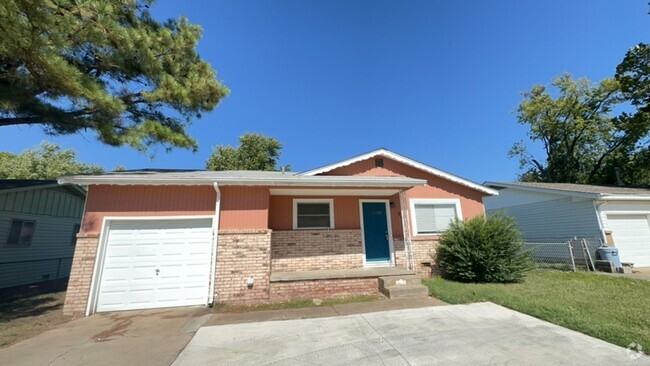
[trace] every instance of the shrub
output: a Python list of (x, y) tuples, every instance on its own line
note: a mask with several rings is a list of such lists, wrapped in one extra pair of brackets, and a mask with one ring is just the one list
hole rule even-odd
[(534, 268), (530, 251), (523, 250), (523, 244), (520, 233), (513, 218), (499, 214), (495, 214), (486, 218), (482, 216), (477, 217), (464, 222), (454, 222), (444, 234), (436, 251), (435, 259), (444, 277), (461, 282), (521, 282), (528, 271)]

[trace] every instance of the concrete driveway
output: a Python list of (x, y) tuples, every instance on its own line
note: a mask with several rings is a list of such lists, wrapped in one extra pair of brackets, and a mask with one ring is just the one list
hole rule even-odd
[(202, 327), (175, 361), (173, 366), (194, 365), (391, 365), (636, 365), (650, 365), (649, 357), (637, 358), (625, 349), (605, 342), (490, 303), (467, 304), (369, 313), (337, 317), (209, 326)]
[(0, 365), (170, 365), (179, 353), (191, 339), (194, 333), (210, 316), (211, 310), (200, 307), (171, 309), (121, 312), (115, 313), (99, 314), (74, 320), (64, 324), (57, 328), (0, 350)]

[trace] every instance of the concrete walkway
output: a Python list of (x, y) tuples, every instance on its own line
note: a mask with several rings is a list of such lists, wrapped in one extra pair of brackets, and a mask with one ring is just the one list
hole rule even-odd
[(262, 322), (202, 327), (175, 361), (173, 366), (198, 365), (418, 365), (634, 365), (650, 365), (650, 359), (646, 357), (637, 359), (625, 349), (605, 342), (490, 303), (479, 303), (467, 305), (454, 305), (369, 313), (325, 318)]

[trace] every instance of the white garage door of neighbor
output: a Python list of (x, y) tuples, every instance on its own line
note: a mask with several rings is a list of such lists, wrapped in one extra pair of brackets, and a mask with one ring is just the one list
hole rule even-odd
[(211, 219), (186, 219), (184, 220), (150, 220), (111, 221), (109, 228), (97, 301), (97, 312), (170, 307), (207, 304), (210, 272), (212, 226)]
[(648, 219), (648, 215), (608, 215), (607, 217), (609, 228), (611, 229), (615, 245), (619, 250), (619, 255), (622, 262), (633, 262), (635, 267), (650, 267), (650, 224)]

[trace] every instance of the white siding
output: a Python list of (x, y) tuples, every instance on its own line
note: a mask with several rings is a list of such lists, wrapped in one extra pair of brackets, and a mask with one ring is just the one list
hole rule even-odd
[(503, 211), (515, 219), (525, 239), (532, 240), (544, 240), (553, 239), (564, 240), (574, 237), (601, 237), (601, 232), (595, 208), (592, 200), (581, 200), (577, 201), (567, 197), (560, 199), (516, 205), (500, 209), (492, 209), (487, 212), (492, 213), (499, 211)]
[[(0, 263), (42, 259), (52, 259), (45, 261), (9, 264), (0, 264), (0, 288), (23, 285), (56, 278), (58, 268), (59, 278), (68, 277), (74, 252), (73, 237), (77, 234), (73, 232), (75, 225), (80, 223), (84, 199), (61, 188), (56, 188), (0, 194)], [(8, 234), (12, 219), (18, 219), (35, 221), (35, 228), (34, 235), (31, 245), (22, 247), (6, 246)], [(70, 258), (61, 261), (60, 266), (57, 258)]]
[(483, 202), (487, 211), (499, 209), (514, 206), (532, 203), (548, 201), (560, 199), (567, 196), (549, 193), (525, 191), (506, 188), (499, 190), (498, 196), (489, 196), (483, 198)]

